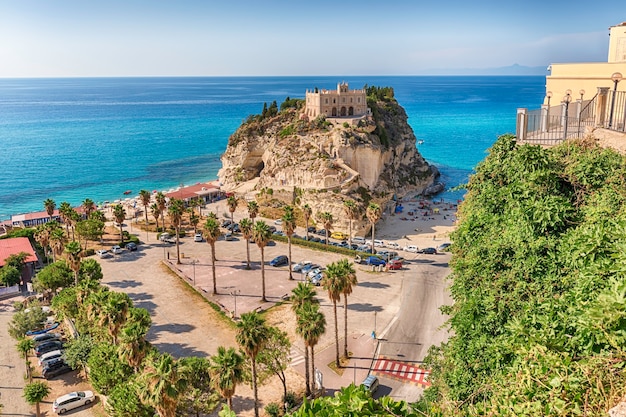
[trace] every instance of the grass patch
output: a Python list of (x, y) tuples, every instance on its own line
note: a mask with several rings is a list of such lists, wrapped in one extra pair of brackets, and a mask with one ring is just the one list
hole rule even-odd
[[(340, 357), (340, 366), (338, 369), (334, 360), (330, 363), (327, 365), (331, 370), (337, 374), (337, 375), (342, 376), (349, 363), (350, 359), (348, 356), (348, 358), (344, 357)], [(350, 354), (351, 356), (351, 352), (349, 352)]]

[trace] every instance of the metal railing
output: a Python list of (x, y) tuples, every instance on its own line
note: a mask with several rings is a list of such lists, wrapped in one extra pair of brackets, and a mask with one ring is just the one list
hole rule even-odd
[(606, 88), (600, 88), (598, 93), (591, 100), (577, 100), (573, 102), (564, 102), (557, 106), (544, 106), (540, 109), (529, 111), (525, 109), (518, 109), (517, 122), (517, 137), (519, 142), (550, 146), (557, 144), (567, 139), (582, 138), (594, 128), (603, 128), (626, 133), (626, 91), (610, 91)]

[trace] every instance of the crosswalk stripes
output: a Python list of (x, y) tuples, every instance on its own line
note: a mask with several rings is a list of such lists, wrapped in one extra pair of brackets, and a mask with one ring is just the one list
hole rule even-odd
[(290, 366), (294, 367), (299, 365), (305, 362), (305, 358), (301, 351), (294, 347), (292, 347), (290, 351), (290, 357), (291, 361), (290, 362)]
[(412, 364), (389, 359), (382, 356), (376, 360), (371, 372), (379, 374), (379, 375), (413, 383), (426, 387), (430, 386), (430, 382), (427, 379), (429, 372)]

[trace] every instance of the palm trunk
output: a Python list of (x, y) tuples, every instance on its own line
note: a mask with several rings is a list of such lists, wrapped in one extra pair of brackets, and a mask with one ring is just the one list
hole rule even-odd
[(329, 229), (325, 229), (326, 233), (326, 235), (325, 244), (328, 245), (329, 233)]
[(251, 269), (250, 264), (250, 259), (249, 238), (247, 238), (246, 241), (247, 260), (247, 269), (249, 270)]
[(308, 218), (305, 223), (306, 223), (306, 240), (308, 241), (309, 234), (308, 230), (309, 224)]
[(350, 356), (348, 354), (347, 341), (348, 333), (347, 328), (348, 330), (347, 319), (347, 310), (348, 305), (347, 300), (347, 296), (348, 295), (344, 294), (344, 356), (346, 359)]
[(374, 242), (375, 238), (375, 223), (372, 223), (372, 246), (371, 250), (372, 256), (375, 252), (375, 248), (374, 250), (375, 244)]
[(349, 221), (349, 237), (348, 242), (351, 249), (352, 228), (352, 218), (350, 218)]
[(227, 398), (227, 404), (232, 411), (232, 397), (233, 396)]
[(144, 206), (145, 213), (146, 229), (147, 231), (148, 229), (149, 223), (148, 219), (148, 215), (147, 210), (148, 206)]
[(212, 260), (212, 265), (213, 285), (213, 294), (216, 295), (217, 293), (216, 282), (216, 278), (215, 259), (215, 243), (211, 244)]
[(337, 302), (333, 300), (334, 318), (335, 335), (336, 347), (336, 367), (338, 368), (340, 367), (339, 352), (338, 330), (337, 306)]
[(316, 385), (315, 380), (316, 382), (315, 370), (314, 351), (314, 347), (315, 346), (311, 345), (311, 367), (312, 391), (315, 392), (316, 390)]
[(262, 247), (261, 252), (261, 258), (262, 286), (262, 301), (265, 302), (267, 301), (265, 294), (265, 276), (264, 257), (264, 251)]
[(309, 350), (307, 345), (305, 343), (305, 390), (306, 396), (308, 396), (311, 394), (310, 383), (310, 378), (309, 357)]
[(252, 372), (254, 399), (254, 405), (255, 417), (259, 417), (258, 396), (257, 378), (256, 373), (256, 359), (253, 355), (251, 358), (252, 362)]
[(123, 234), (122, 223), (120, 223), (120, 238), (122, 244), (123, 242)]
[(177, 225), (176, 230), (176, 240), (177, 258), (177, 264), (181, 264), (180, 258), (179, 241), (179, 228)]
[(289, 280), (293, 280), (292, 267), (292, 261), (291, 263), (292, 258), (292, 254), (291, 247), (292, 249), (291, 242), (291, 235), (289, 235), (288, 238), (288, 252)]
[(36, 404), (36, 416), (39, 417), (40, 415), (40, 404), (38, 401)]

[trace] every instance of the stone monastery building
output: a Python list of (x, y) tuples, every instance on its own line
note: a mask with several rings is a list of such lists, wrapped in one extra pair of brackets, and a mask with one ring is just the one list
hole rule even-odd
[(336, 91), (330, 90), (312, 91), (306, 90), (306, 105), (305, 114), (310, 119), (314, 119), (321, 115), (328, 117), (355, 116), (362, 116), (368, 114), (368, 110), (366, 100), (366, 91), (363, 89), (353, 90), (349, 90), (347, 83), (338, 83)]

